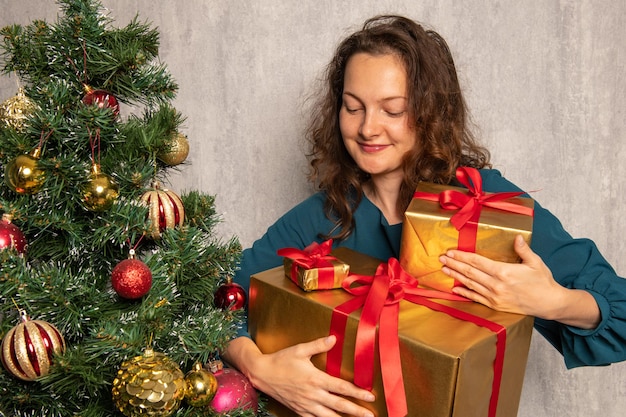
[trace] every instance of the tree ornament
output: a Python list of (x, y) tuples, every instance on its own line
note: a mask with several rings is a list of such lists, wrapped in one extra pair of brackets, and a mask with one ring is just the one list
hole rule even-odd
[(140, 200), (149, 207), (148, 218), (151, 222), (150, 229), (150, 236), (156, 240), (161, 238), (161, 232), (168, 228), (172, 228), (176, 226), (182, 226), (185, 215), (182, 201), (179, 196), (172, 191), (161, 187), (160, 182), (155, 180), (152, 184), (152, 189), (144, 193)]
[(186, 386), (185, 395), (185, 399), (188, 404), (194, 407), (200, 407), (208, 405), (215, 395), (218, 388), (218, 383), (216, 377), (208, 370), (204, 369), (200, 363), (196, 362), (193, 366), (193, 369), (186, 374), (185, 379)]
[(83, 201), (84, 205), (89, 211), (100, 212), (110, 209), (119, 196), (119, 187), (115, 181), (108, 175), (101, 172), (99, 164), (93, 164), (89, 179), (83, 190)]
[(19, 132), (23, 132), (26, 126), (26, 122), (29, 116), (33, 113), (35, 106), (33, 102), (26, 96), (22, 87), (20, 87), (16, 96), (10, 98), (4, 101), (0, 106), (0, 127), (5, 127), (14, 129)]
[(8, 249), (12, 248), (21, 254), (25, 253), (27, 246), (27, 242), (24, 235), (19, 228), (11, 223), (12, 217), (9, 213), (4, 213), (0, 222), (0, 250)]
[(50, 323), (39, 320), (30, 320), (25, 311), (20, 309), (21, 323), (9, 330), (2, 340), (1, 348), (2, 354), (2, 364), (7, 371), (14, 376), (25, 381), (32, 381), (49, 373), (53, 355), (62, 353), (65, 349), (65, 341), (58, 329)]
[(135, 258), (135, 250), (131, 249), (129, 253), (129, 258), (118, 263), (113, 270), (111, 276), (111, 283), (113, 288), (120, 297), (127, 299), (139, 299), (148, 293), (152, 284), (152, 273), (146, 264)]
[(173, 139), (166, 144), (163, 150), (159, 151), (156, 157), (167, 165), (174, 166), (184, 162), (189, 153), (189, 143), (186, 136), (181, 133), (176, 133)]
[(219, 360), (210, 362), (209, 366), (218, 382), (218, 389), (213, 399), (210, 403), (210, 407), (217, 413), (225, 413), (240, 408), (246, 410), (252, 410), (256, 413), (258, 410), (258, 393), (247, 378), (243, 374), (232, 368), (224, 368), (223, 363)]
[(242, 308), (246, 306), (247, 296), (245, 290), (242, 286), (232, 281), (232, 277), (228, 277), (225, 283), (218, 287), (214, 295), (214, 305), (220, 309), (234, 311)]
[(41, 148), (37, 147), (28, 154), (19, 155), (5, 166), (5, 183), (14, 191), (20, 194), (35, 194), (40, 190), (45, 178), (45, 172), (38, 168), (38, 161), (41, 155)]
[(83, 103), (89, 106), (94, 105), (100, 108), (109, 108), (112, 110), (114, 117), (118, 116), (120, 109), (119, 103), (117, 99), (114, 95), (107, 91), (99, 89), (94, 89), (89, 86), (85, 86), (84, 89), (86, 93), (82, 100)]
[(112, 393), (113, 401), (118, 410), (128, 417), (139, 417), (146, 416), (167, 417), (178, 410), (185, 395), (185, 384), (184, 375), (176, 363), (162, 353), (156, 352), (152, 348), (147, 348), (142, 355), (122, 363), (113, 382)]

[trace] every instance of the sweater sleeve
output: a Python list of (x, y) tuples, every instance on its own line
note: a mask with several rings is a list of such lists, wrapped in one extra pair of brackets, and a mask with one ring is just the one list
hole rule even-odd
[[(260, 239), (254, 242), (252, 246), (244, 250), (239, 267), (234, 276), (234, 282), (239, 284), (249, 293), (251, 275), (272, 268), (282, 265), (283, 258), (276, 254), (278, 249), (289, 247), (303, 249), (314, 241), (322, 242), (318, 235), (321, 231), (328, 232), (333, 224), (324, 215), (324, 203), (323, 194), (317, 193), (302, 202), (286, 213), (273, 224)], [(247, 330), (247, 316), (237, 335), (249, 337)]]
[(239, 268), (234, 277), (234, 281), (241, 285), (248, 291), (251, 275), (277, 266), (282, 265), (282, 258), (276, 253), (278, 249), (289, 247), (302, 249), (314, 241), (321, 242), (318, 233), (328, 231), (332, 223), (323, 216), (323, 194), (317, 193), (305, 200), (286, 213), (273, 224), (260, 239), (254, 242), (252, 246), (244, 250)]
[[(626, 360), (626, 279), (619, 276), (598, 250), (594, 242), (588, 239), (575, 239), (563, 228), (560, 221), (547, 210), (536, 203), (531, 247), (542, 259), (552, 272), (554, 279), (566, 288), (587, 290), (595, 299), (601, 311), (601, 321), (595, 329), (585, 330), (565, 325), (554, 321), (535, 319), (535, 328), (563, 354), (566, 366), (570, 368), (582, 366), (598, 366)], [(482, 170), (484, 190), (491, 192), (513, 191), (520, 189), (502, 177), (497, 170)]]

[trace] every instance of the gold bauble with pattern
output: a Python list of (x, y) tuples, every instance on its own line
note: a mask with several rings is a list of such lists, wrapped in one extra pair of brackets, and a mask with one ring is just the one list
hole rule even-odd
[(39, 320), (30, 320), (25, 311), (20, 309), (21, 323), (14, 327), (5, 334), (0, 347), (1, 354), (0, 358), (5, 369), (12, 375), (24, 381), (32, 381), (49, 374), (54, 355), (63, 353), (66, 346), (63, 336), (55, 326), (45, 321)]
[(26, 96), (22, 87), (20, 87), (16, 96), (10, 98), (4, 101), (0, 106), (0, 127), (11, 128), (21, 132), (25, 130), (26, 122), (30, 114), (34, 111), (35, 107), (34, 103)]
[(185, 161), (189, 153), (190, 148), (187, 136), (179, 132), (174, 135), (173, 139), (167, 142), (162, 150), (157, 154), (157, 158), (169, 166), (174, 166), (180, 164)]
[(141, 198), (141, 202), (149, 207), (148, 218), (150, 221), (150, 236), (156, 240), (160, 239), (161, 233), (166, 229), (180, 226), (184, 223), (185, 213), (182, 201), (178, 195), (172, 191), (162, 187), (160, 182), (156, 180), (152, 182), (152, 189), (145, 192)]
[(128, 417), (140, 417), (145, 416), (166, 417), (174, 413), (178, 410), (185, 395), (185, 384), (184, 375), (176, 363), (164, 354), (155, 351), (148, 347), (141, 355), (122, 363), (113, 382), (112, 393), (113, 401), (118, 410)]

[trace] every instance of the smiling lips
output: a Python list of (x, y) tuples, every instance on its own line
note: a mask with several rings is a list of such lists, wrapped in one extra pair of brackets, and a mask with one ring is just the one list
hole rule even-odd
[(369, 144), (359, 143), (360, 148), (365, 152), (368, 153), (375, 153), (386, 149), (391, 145), (385, 145)]

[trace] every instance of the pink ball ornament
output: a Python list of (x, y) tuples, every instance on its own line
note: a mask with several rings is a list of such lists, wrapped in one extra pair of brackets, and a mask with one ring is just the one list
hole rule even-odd
[(239, 408), (247, 410), (253, 410), (256, 414), (258, 411), (258, 393), (247, 378), (243, 374), (232, 368), (224, 368), (221, 361), (215, 361), (210, 364), (211, 369), (218, 383), (218, 387), (214, 397), (209, 404), (211, 409), (218, 413), (226, 413)]

